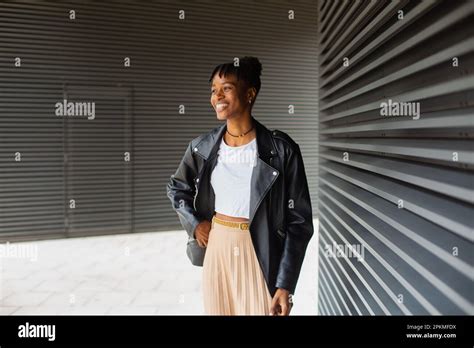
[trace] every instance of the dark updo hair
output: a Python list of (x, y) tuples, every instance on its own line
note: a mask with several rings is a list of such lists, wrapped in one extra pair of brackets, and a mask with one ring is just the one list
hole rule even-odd
[(226, 76), (229, 74), (234, 74), (237, 78), (238, 81), (243, 80), (248, 88), (255, 87), (257, 96), (261, 86), (260, 76), (262, 69), (262, 65), (258, 59), (259, 58), (246, 56), (242, 58), (239, 58), (239, 66), (234, 66), (233, 62), (229, 63), (221, 64), (215, 67), (210, 77), (209, 81), (211, 84), (214, 77), (218, 72), (219, 77)]

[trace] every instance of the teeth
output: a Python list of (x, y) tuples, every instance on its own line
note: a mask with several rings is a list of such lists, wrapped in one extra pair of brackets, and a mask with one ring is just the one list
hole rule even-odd
[(218, 110), (221, 110), (227, 107), (229, 105), (227, 104), (217, 104), (216, 107)]

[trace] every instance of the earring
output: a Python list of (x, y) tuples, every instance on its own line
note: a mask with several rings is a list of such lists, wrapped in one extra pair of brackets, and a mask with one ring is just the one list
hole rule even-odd
[(253, 102), (251, 101), (253, 100), (249, 99), (249, 103)]

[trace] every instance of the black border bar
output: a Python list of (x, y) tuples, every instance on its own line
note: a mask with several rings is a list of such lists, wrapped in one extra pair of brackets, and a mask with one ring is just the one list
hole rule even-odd
[[(473, 327), (472, 316), (369, 316), (357, 317), (323, 316), (258, 317), (242, 316), (229, 317), (211, 316), (66, 316), (12, 316), (0, 316), (0, 348), (7, 348), (17, 346), (25, 347), (30, 346), (63, 346), (67, 344), (92, 345), (118, 345), (123, 344), (137, 346), (148, 344), (168, 345), (183, 344), (189, 345), (204, 344), (214, 344), (227, 345), (231, 344), (284, 345), (291, 347), (299, 344), (352, 345), (383, 345), (390, 344), (401, 345), (430, 346), (447, 345), (451, 347), (464, 346), (473, 347)], [(48, 341), (48, 337), (19, 337), (19, 327), (26, 324), (33, 325), (55, 325), (55, 341)], [(418, 337), (407, 337), (414, 334), (422, 335)]]

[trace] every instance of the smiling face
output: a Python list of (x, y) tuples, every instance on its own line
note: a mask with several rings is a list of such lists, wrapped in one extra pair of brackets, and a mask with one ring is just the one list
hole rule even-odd
[(216, 112), (217, 118), (220, 120), (225, 120), (240, 116), (250, 112), (251, 104), (249, 103), (249, 99), (254, 99), (253, 89), (249, 89), (245, 91), (242, 81), (238, 81), (236, 76), (233, 74), (227, 74), (227, 76), (220, 77), (218, 73), (216, 73), (212, 81), (211, 92), (211, 104)]

